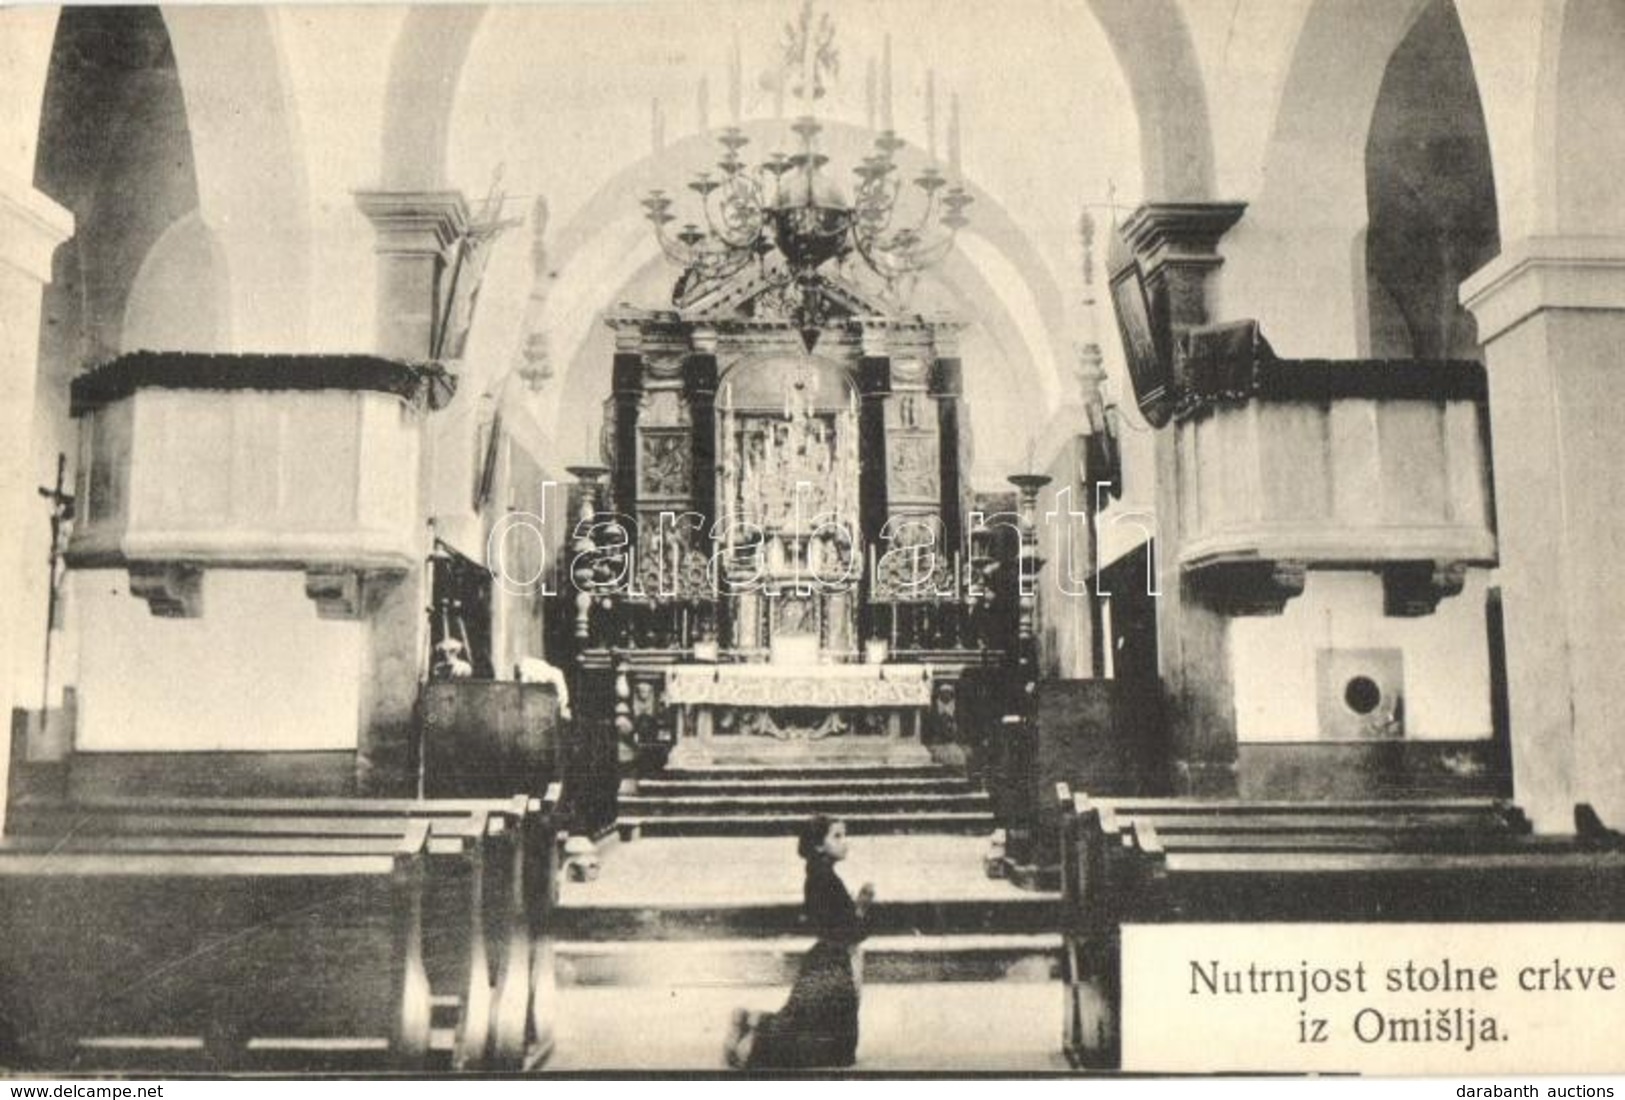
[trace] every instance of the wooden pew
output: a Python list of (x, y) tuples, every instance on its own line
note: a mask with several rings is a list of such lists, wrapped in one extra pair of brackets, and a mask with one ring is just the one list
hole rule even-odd
[(0, 1014), (0, 1064), (23, 1072), (108, 1068), (155, 1071), (382, 1070), (421, 1071), (429, 1043), (430, 1002), (422, 955), (422, 906), (428, 827), (419, 824), (373, 854), (269, 854), (210, 851), (0, 851)]
[(1075, 1065), (1114, 1069), (1120, 1057), (1119, 1010), (1121, 1000), (1120, 932), (1124, 923), (1207, 922), (1390, 922), (1618, 920), (1625, 916), (1625, 853), (1586, 850), (1571, 837), (1534, 837), (1516, 808), (1493, 802), (1306, 803), (1076, 798), (1062, 784), (1057, 791), (1062, 803), (1064, 964), (1068, 986), (1063, 1045)]
[(13, 807), (12, 827), (28, 831), (28, 839), (8, 838), (8, 845), (50, 843), (86, 849), (117, 839), (123, 850), (152, 849), (183, 837), (194, 850), (240, 849), (249, 839), (259, 850), (326, 851), (364, 850), (366, 844), (395, 835), (414, 820), (425, 820), (431, 828), (426, 920), (426, 966), (439, 1004), (455, 1003), (460, 1010), (452, 1048), (455, 1069), (514, 1069), (540, 1063), (552, 1047), (552, 974), (537, 958), (552, 960), (544, 932), (554, 895), (557, 862), (553, 817), (559, 795), (556, 785), (542, 798), (438, 800), (282, 799), (117, 799), (71, 804), (29, 804)]

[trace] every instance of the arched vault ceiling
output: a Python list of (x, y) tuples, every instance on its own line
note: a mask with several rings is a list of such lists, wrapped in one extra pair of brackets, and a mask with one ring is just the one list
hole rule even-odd
[[(850, 167), (871, 149), (868, 71), (892, 35), (894, 127), (921, 158), (927, 145), (927, 73), (933, 80), (938, 159), (946, 159), (948, 118), (957, 97), (965, 176), (974, 191), (972, 263), (950, 279), (967, 300), (986, 299), (988, 313), (1006, 313), (995, 342), (1028, 361), (1045, 400), (1064, 382), (1082, 296), (1077, 221), (1084, 203), (1102, 203), (1113, 180), (1126, 201), (1137, 191), (1139, 141), (1131, 102), (1110, 47), (1082, 0), (1029, 0), (1013, 12), (963, 0), (899, 0), (883, 5), (836, 0), (821, 5), (834, 19), (842, 68), (817, 108), (836, 179), (850, 180)], [(713, 165), (719, 149), (700, 127), (702, 103), (711, 135), (730, 120), (730, 59), (737, 30), (741, 60), (740, 107), (754, 159), (794, 142), (762, 77), (772, 66), (791, 4), (713, 3), (698, 5), (525, 6), (489, 8), (468, 44), (449, 118), (448, 181), (476, 199), (485, 193), (499, 165), (514, 214), (529, 211), (538, 194), (549, 206), (550, 315), (580, 318), (587, 308), (572, 299), (578, 285), (597, 311), (623, 297), (620, 282), (588, 253), (622, 239), (604, 236), (653, 187), (679, 193), (694, 169)], [(480, 325), (512, 325), (506, 338), (491, 343), (509, 363), (522, 338), (520, 319), (533, 283), (525, 242), (504, 242), (482, 289)], [(561, 362), (574, 350), (567, 340), (553, 348)], [(659, 150), (653, 117), (664, 116)], [(595, 273), (590, 281), (576, 282), (580, 269)]]

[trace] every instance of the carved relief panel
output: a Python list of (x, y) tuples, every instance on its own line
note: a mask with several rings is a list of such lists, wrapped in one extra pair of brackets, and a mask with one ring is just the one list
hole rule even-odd
[(940, 492), (940, 470), (937, 434), (905, 431), (898, 431), (887, 434), (888, 498), (895, 502), (936, 503)]
[(685, 500), (691, 493), (693, 468), (691, 435), (686, 429), (650, 428), (640, 430), (640, 443), (638, 459), (639, 475), (639, 497), (641, 502)]

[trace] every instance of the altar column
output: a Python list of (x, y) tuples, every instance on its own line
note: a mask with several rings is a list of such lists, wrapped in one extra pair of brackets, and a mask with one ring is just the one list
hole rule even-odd
[(717, 431), (715, 405), (718, 384), (717, 335), (712, 329), (696, 328), (692, 335), (693, 352), (684, 363), (684, 382), (691, 423), (692, 471), (691, 499), (694, 510), (705, 517), (708, 529), (717, 520)]
[[(891, 393), (890, 363), (885, 331), (878, 327), (864, 326), (858, 374), (858, 384), (861, 402), (859, 416), (859, 515), (862, 545), (857, 551), (862, 554), (879, 543), (888, 515), (888, 484), (886, 433), (886, 403)], [(872, 639), (875, 628), (871, 595), (876, 578), (866, 572), (861, 587), (862, 602), (858, 615), (859, 647)]]
[(963, 451), (960, 427), (960, 416), (963, 387), (963, 370), (957, 347), (944, 347), (939, 337), (938, 353), (931, 373), (930, 392), (937, 404), (939, 440), (939, 477), (944, 545), (941, 550), (951, 558), (964, 549), (965, 533), (963, 510)]
[(1625, 392), (1620, 385), (1620, 349), (1625, 346), (1625, 236), (1530, 237), (1504, 243), (1500, 255), (1462, 285), (1461, 299), (1476, 316), (1487, 362), (1500, 561), (1496, 576), (1503, 592), (1515, 799), (1541, 831), (1572, 831), (1574, 804), (1587, 801), (1615, 829), (1625, 820), (1625, 754), (1620, 751), (1625, 705), (1617, 686), (1619, 625), (1625, 620), (1625, 589), (1620, 588), (1620, 554), (1625, 548), (1625, 483), (1616, 475), (1619, 425), (1625, 421)]
[[(0, 513), (13, 518), (0, 535), (0, 573), (10, 594), (31, 590), (20, 582), (26, 568), (43, 568), (48, 539), (46, 524), (21, 521), (21, 517), (44, 516), (46, 503), (37, 496), (32, 443), (43, 289), (51, 280), (54, 249), (73, 235), (73, 215), (43, 194), (8, 174), (0, 174), (0, 312), (8, 321), (0, 331), (0, 439)], [(0, 750), (0, 825), (4, 822), (11, 753), (9, 729), (13, 707), (22, 703), (15, 686), (30, 647), (44, 644), (21, 626), (33, 618), (10, 603), (0, 625), (0, 713), (6, 718), (7, 742)], [(33, 544), (36, 531), (41, 533), (38, 548)]]
[[(1159, 670), (1166, 694), (1174, 760), (1172, 780), (1178, 793), (1224, 795), (1235, 791), (1237, 751), (1233, 677), (1228, 651), (1226, 616), (1206, 605), (1183, 581), (1179, 566), (1181, 500), (1193, 487), (1180, 484), (1175, 432), (1163, 430), (1156, 432), (1156, 524), (1154, 548), (1158, 572), (1157, 626), (1159, 637)], [(1156, 203), (1140, 206), (1124, 223), (1123, 234), (1134, 252), (1147, 285), (1153, 330), (1168, 333), (1170, 345), (1179, 333), (1208, 322), (1208, 278), (1223, 262), (1216, 249), (1219, 240), (1239, 219), (1245, 207), (1232, 203)]]
[(859, 430), (860, 462), (859, 494), (860, 500), (860, 521), (864, 543), (871, 545), (878, 541), (887, 518), (888, 503), (887, 482), (885, 404), (891, 393), (890, 362), (883, 329), (865, 327), (863, 334), (858, 380), (861, 400)]
[(625, 346), (618, 340), (612, 367), (613, 435), (615, 453), (611, 465), (610, 484), (614, 510), (626, 517), (627, 523), (635, 520), (637, 497), (638, 422), (643, 389), (643, 356), (638, 348)]

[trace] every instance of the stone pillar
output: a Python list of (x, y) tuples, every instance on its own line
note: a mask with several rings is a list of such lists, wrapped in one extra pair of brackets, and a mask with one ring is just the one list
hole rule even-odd
[[(1115, 425), (1108, 423), (1100, 387), (1107, 377), (1103, 364), (1103, 354), (1091, 324), (1090, 340), (1078, 348), (1078, 365), (1075, 375), (1081, 404), (1090, 419), (1090, 435), (1085, 446), (1085, 474), (1081, 501), (1076, 505), (1085, 517), (1081, 531), (1073, 534), (1074, 563), (1064, 563), (1058, 568), (1069, 569), (1076, 565), (1091, 573), (1098, 556), (1096, 523), (1099, 509), (1098, 494), (1102, 483), (1120, 484), (1121, 475), (1116, 458), (1117, 442), (1110, 437)], [(1083, 598), (1087, 604), (1086, 624), (1091, 677), (1100, 679), (1106, 676), (1106, 646), (1102, 600), (1098, 593), (1098, 579)], [(1086, 305), (1092, 309), (1092, 298)]]
[(1625, 412), (1621, 349), (1625, 347), (1625, 237), (1533, 237), (1505, 243), (1499, 256), (1462, 285), (1461, 300), (1475, 314), (1487, 362), (1500, 565), (1497, 578), (1503, 593), (1515, 797), (1541, 831), (1572, 831), (1574, 803), (1589, 801), (1609, 825), (1625, 825), (1625, 700), (1618, 688), (1618, 648), (1625, 608), (1620, 555), (1625, 554), (1625, 481), (1618, 476), (1618, 439)]
[[(0, 314), (6, 321), (0, 328), (0, 516), (16, 517), (43, 506), (36, 493), (32, 436), (40, 338), (39, 325), (43, 289), (51, 280), (53, 251), (73, 234), (73, 216), (43, 194), (11, 176), (0, 173)], [(7, 600), (0, 618), (0, 718), (4, 718), (5, 744), (0, 747), (0, 826), (4, 821), (11, 752), (11, 712), (22, 701), (14, 696), (18, 669), (29, 646), (43, 645), (43, 640), (21, 636), (18, 610)], [(33, 527), (10, 521), (0, 528), (0, 579), (6, 592), (27, 591), (21, 579), (27, 558), (36, 548), (22, 545), (22, 535)], [(46, 546), (37, 548), (42, 563)]]
[[(418, 731), (417, 700), (425, 663), (428, 634), (425, 609), (430, 600), (426, 570), (415, 570), (368, 593), (365, 609), (370, 637), (362, 677), (362, 696), (356, 771), (358, 791), (365, 794), (406, 795), (415, 793), (414, 752)], [(445, 286), (451, 247), (467, 225), (467, 206), (460, 192), (361, 192), (356, 202), (375, 227), (378, 287), (375, 326), (377, 352), (388, 357), (417, 361), (430, 359), (449, 287)], [(427, 493), (434, 456), (427, 431), (423, 432), (419, 468), (409, 473), (416, 478), (420, 516), (432, 514)], [(423, 549), (426, 558), (430, 548), (426, 529)]]
[(373, 250), (377, 256), (376, 351), (392, 358), (419, 360), (429, 358), (441, 319), (440, 314), (451, 288), (442, 284), (448, 275), (452, 246), (468, 224), (467, 204), (460, 192), (358, 192), (357, 204), (372, 223), (378, 236)]
[[(1158, 600), (1159, 670), (1167, 697), (1176, 792), (1194, 794), (1230, 794), (1235, 791), (1237, 750), (1233, 676), (1230, 664), (1225, 617), (1202, 602), (1182, 580), (1179, 567), (1181, 498), (1190, 488), (1179, 483), (1175, 432), (1167, 427), (1156, 434), (1157, 503), (1155, 551), (1161, 596)], [(1167, 334), (1170, 346), (1179, 333), (1210, 321), (1208, 277), (1222, 262), (1216, 243), (1239, 219), (1245, 207), (1234, 203), (1165, 203), (1140, 206), (1123, 224), (1124, 237), (1136, 256), (1147, 285), (1153, 330)]]

